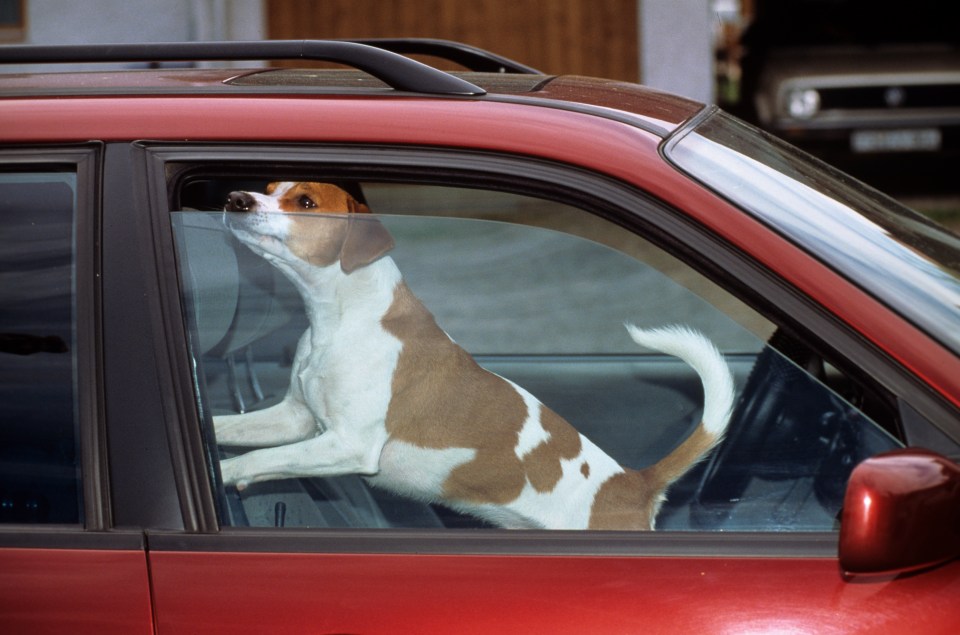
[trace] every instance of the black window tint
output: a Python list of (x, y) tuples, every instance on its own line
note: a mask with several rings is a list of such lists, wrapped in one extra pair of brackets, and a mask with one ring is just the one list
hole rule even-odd
[(75, 381), (74, 246), (75, 174), (50, 172), (0, 174), (0, 364), (0, 523), (77, 523), (81, 521), (77, 434), (77, 417)]

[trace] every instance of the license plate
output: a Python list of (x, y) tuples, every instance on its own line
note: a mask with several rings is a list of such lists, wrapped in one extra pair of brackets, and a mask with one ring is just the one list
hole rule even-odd
[(934, 128), (918, 129), (864, 130), (853, 131), (851, 138), (851, 149), (857, 153), (894, 152), (934, 151), (941, 149), (942, 139), (941, 130)]

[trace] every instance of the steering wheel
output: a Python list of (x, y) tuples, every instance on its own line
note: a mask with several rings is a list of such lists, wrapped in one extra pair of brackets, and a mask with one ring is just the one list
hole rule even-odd
[(694, 488), (690, 503), (690, 521), (693, 526), (707, 529), (719, 527), (728, 519), (732, 510), (741, 500), (750, 482), (757, 477), (769, 480), (784, 480), (816, 475), (822, 462), (830, 456), (842, 422), (830, 413), (838, 412), (836, 398), (810, 376), (822, 372), (820, 361), (811, 351), (782, 331), (777, 331), (755, 362), (733, 414), (725, 439), (709, 458), (703, 469), (689, 476), (698, 480), (685, 486)]

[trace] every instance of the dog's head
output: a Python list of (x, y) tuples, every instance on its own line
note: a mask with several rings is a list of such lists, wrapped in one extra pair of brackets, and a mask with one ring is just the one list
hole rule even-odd
[(392, 237), (379, 221), (368, 215), (370, 210), (344, 190), (332, 184), (309, 182), (276, 182), (268, 185), (264, 193), (238, 191), (230, 193), (225, 208), (227, 225), (240, 240), (262, 255), (270, 255), (285, 261), (295, 258), (312, 265), (324, 267), (339, 262), (343, 271), (349, 273), (380, 258), (395, 245)]

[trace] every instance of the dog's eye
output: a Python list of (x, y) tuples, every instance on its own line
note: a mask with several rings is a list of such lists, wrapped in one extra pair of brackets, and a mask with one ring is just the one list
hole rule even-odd
[(302, 195), (298, 200), (298, 205), (304, 209), (308, 209), (317, 207), (316, 203), (307, 195)]

